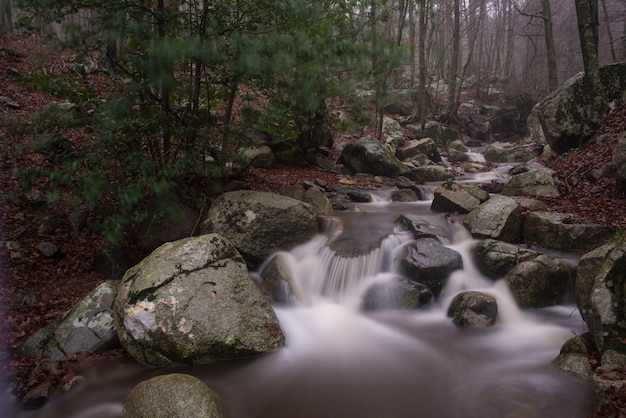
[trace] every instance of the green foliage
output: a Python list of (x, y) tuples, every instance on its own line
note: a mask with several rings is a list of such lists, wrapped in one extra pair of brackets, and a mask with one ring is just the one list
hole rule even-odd
[[(216, 179), (227, 178), (241, 163), (238, 159), (246, 128), (256, 127), (294, 145), (293, 152), (305, 155), (330, 141), (334, 119), (331, 112), (336, 103), (347, 106), (354, 119), (363, 122), (364, 97), (357, 94), (358, 88), (385, 91), (387, 80), (400, 61), (400, 50), (381, 35), (374, 44), (375, 24), (361, 14), (377, 1), (346, 0), (236, 0), (228, 2), (213, 0), (142, 1), (126, 0), (23, 0), (23, 9), (30, 13), (31, 21), (42, 25), (46, 20), (62, 22), (66, 31), (63, 41), (75, 50), (105, 54), (119, 82), (105, 101), (94, 100), (92, 93), (83, 91), (70, 79), (41, 72), (25, 78), (23, 82), (31, 88), (43, 90), (75, 104), (76, 108), (47, 109), (33, 125), (35, 150), (47, 156), (54, 169), (35, 174), (47, 176), (55, 186), (71, 188), (78, 202), (103, 210), (103, 228), (108, 239), (118, 240), (129, 225), (141, 221), (147, 201), (182, 193), (186, 178)], [(64, 129), (77, 127), (94, 132), (78, 147), (66, 138)], [(68, 24), (79, 10), (90, 15), (89, 24)], [(24, 183), (31, 183), (23, 172)]]

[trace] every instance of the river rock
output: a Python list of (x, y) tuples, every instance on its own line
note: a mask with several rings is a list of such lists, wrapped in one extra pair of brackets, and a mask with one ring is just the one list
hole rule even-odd
[(341, 154), (341, 159), (348, 169), (356, 173), (370, 173), (370, 174), (394, 178), (408, 171), (408, 168), (399, 160), (395, 157), (388, 147), (375, 138), (371, 137), (364, 137), (353, 143), (346, 145)]
[(269, 296), (273, 302), (287, 304), (292, 304), (293, 300), (302, 300), (302, 293), (298, 292), (293, 280), (294, 274), (291, 268), (290, 256), (286, 253), (279, 252), (272, 257), (264, 266), (260, 274), (261, 286)]
[(420, 188), (419, 186), (409, 179), (403, 176), (399, 176), (396, 180), (395, 184), (397, 188), (401, 190), (406, 189), (412, 190), (418, 198), (420, 200), (425, 200), (424, 192)]
[(43, 355), (55, 361), (60, 360), (69, 355), (81, 352), (100, 352), (119, 346), (113, 319), (113, 304), (116, 297), (120, 281), (106, 281), (100, 285), (92, 292), (59, 318), (33, 335), (24, 343), (20, 349), (21, 354)]
[(523, 261), (515, 266), (506, 274), (504, 279), (508, 285), (510, 290), (518, 304), (522, 308), (539, 308), (557, 305), (562, 302), (568, 286), (570, 278), (570, 270), (563, 262), (555, 258), (542, 254), (530, 260)]
[(588, 250), (603, 244), (613, 235), (614, 229), (609, 226), (603, 225), (572, 223), (572, 216), (569, 214), (553, 212), (531, 212), (526, 216), (522, 230), (522, 235), (524, 239), (543, 247), (569, 251), (584, 250)]
[(333, 213), (333, 207), (331, 203), (324, 193), (317, 187), (309, 187), (304, 193), (302, 200), (312, 206), (317, 214), (322, 215), (327, 215)]
[(442, 182), (454, 180), (455, 176), (452, 170), (440, 165), (427, 165), (425, 166), (411, 168), (409, 172), (403, 174), (403, 175), (411, 180), (419, 183), (432, 182)]
[(485, 239), (478, 242), (473, 251), (473, 256), (479, 270), (487, 276), (493, 279), (498, 279), (503, 277), (520, 262), (536, 258), (540, 253), (536, 251), (530, 250), (517, 245), (500, 241), (493, 239)]
[(132, 389), (126, 400), (121, 417), (126, 418), (223, 418), (226, 416), (222, 412), (218, 395), (199, 379), (190, 375), (179, 373), (172, 373), (149, 379), (140, 383)]
[(202, 226), (203, 233), (213, 232), (218, 233), (230, 241), (244, 257), (248, 261), (254, 264), (263, 260), (276, 251), (288, 250), (311, 239), (319, 230), (315, 210), (311, 205), (292, 198), (271, 193), (250, 191), (235, 191), (222, 194), (211, 205), (207, 217)]
[(443, 288), (447, 279), (452, 272), (463, 267), (462, 256), (456, 251), (446, 247), (436, 238), (425, 237), (411, 242), (406, 245), (399, 251), (394, 260), (394, 266), (398, 272), (409, 279), (427, 286), (435, 296), (438, 296)]
[(452, 182), (446, 182), (437, 187), (434, 192), (434, 197), (431, 206), (431, 211), (440, 212), (466, 214), (481, 204), (489, 199), (489, 193), (475, 186), (467, 184)]
[(552, 364), (557, 367), (565, 371), (573, 374), (587, 381), (591, 380), (593, 374), (593, 370), (589, 360), (593, 350), (595, 350), (593, 341), (589, 332), (584, 333), (573, 337), (566, 341), (561, 348), (559, 355), (553, 360)]
[(274, 312), (249, 275), (244, 260), (234, 247), (223, 237), (217, 234), (209, 234), (164, 244), (127, 272), (124, 277), (115, 304), (115, 323), (120, 341), (129, 354), (141, 363), (163, 366), (175, 363), (206, 363), (218, 360), (246, 357), (274, 350), (283, 345), (284, 336)]
[(523, 218), (521, 208), (516, 200), (505, 196), (494, 196), (474, 209), (464, 218), (463, 223), (469, 230), (473, 237), (478, 238), (491, 238), (507, 242), (515, 243), (520, 241)]
[(509, 181), (505, 186), (502, 194), (506, 196), (539, 196), (554, 197), (560, 195), (554, 179), (556, 173), (548, 168), (544, 167), (538, 169), (518, 174), (511, 177)]
[(417, 140), (410, 140), (401, 148), (396, 151), (396, 156), (403, 161), (408, 160), (420, 154), (426, 155), (430, 161), (437, 163), (442, 161), (441, 155), (440, 155), (434, 140), (430, 138), (424, 138)]
[(485, 328), (495, 325), (498, 311), (497, 304), (495, 297), (476, 291), (465, 291), (456, 295), (451, 302), (447, 311), (447, 316), (452, 318), (454, 323), (465, 328)]
[(429, 288), (423, 284), (412, 281), (400, 276), (395, 276), (388, 281), (381, 283), (375, 283), (368, 288), (363, 298), (362, 308), (367, 311), (386, 309), (413, 310), (426, 306), (431, 300), (433, 295)]
[(417, 194), (413, 190), (409, 189), (400, 189), (392, 191), (391, 196), (391, 200), (394, 202), (414, 202), (420, 200)]
[(626, 336), (626, 326), (624, 322), (624, 314), (626, 307), (624, 292), (626, 285), (626, 241), (612, 241), (593, 250), (583, 255), (578, 265), (576, 277), (575, 293), (578, 308), (584, 320), (588, 327), (596, 346), (601, 353), (610, 349), (626, 354), (626, 345), (622, 341)]
[(496, 142), (487, 145), (484, 150), (483, 154), (487, 162), (501, 163), (528, 162), (542, 153), (542, 147), (535, 145), (537, 144), (519, 145), (514, 145), (510, 143)]

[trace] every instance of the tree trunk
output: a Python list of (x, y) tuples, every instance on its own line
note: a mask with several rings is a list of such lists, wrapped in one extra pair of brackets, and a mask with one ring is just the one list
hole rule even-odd
[(543, 13), (544, 33), (548, 66), (548, 79), (549, 91), (552, 92), (558, 88), (558, 82), (557, 63), (555, 46), (553, 33), (552, 18), (550, 3), (550, 0), (541, 0), (542, 10)]
[(453, 5), (454, 23), (452, 35), (452, 51), (450, 65), (450, 71), (448, 85), (449, 89), (448, 94), (448, 107), (446, 111), (447, 120), (452, 121), (456, 120), (456, 113), (457, 107), (456, 94), (457, 84), (458, 66), (460, 58), (460, 0), (453, 0)]

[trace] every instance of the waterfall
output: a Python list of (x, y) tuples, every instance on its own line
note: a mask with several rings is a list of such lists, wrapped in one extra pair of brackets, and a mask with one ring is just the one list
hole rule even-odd
[[(378, 202), (358, 204), (358, 209), (326, 219), (327, 231), (308, 242), (280, 255), (291, 279), (283, 289), (292, 296), (287, 303), (274, 305), (286, 338), (286, 345), (276, 352), (253, 359), (166, 370), (193, 374), (218, 391), (230, 418), (317, 418), (321, 417), (366, 418), (394, 417), (403, 418), (499, 418), (507, 416), (540, 416), (546, 418), (584, 418), (593, 407), (592, 396), (584, 383), (551, 367), (550, 363), (566, 340), (581, 331), (582, 321), (571, 306), (522, 311), (518, 308), (505, 283), (484, 278), (473, 262), (472, 249), (476, 243), (460, 223), (431, 212), (424, 202), (402, 203)], [(362, 298), (368, 286), (387, 282), (398, 275), (393, 266), (398, 249), (414, 238), (412, 234), (395, 227), (394, 222), (400, 214), (411, 214), (411, 219), (422, 219), (438, 231), (441, 243), (463, 255), (463, 268), (451, 273), (439, 298), (422, 309), (410, 310), (387, 309), (363, 311)], [(88, 418), (117, 416), (127, 393), (133, 386), (155, 370), (136, 365), (125, 368), (127, 375), (93, 381), (72, 397), (71, 393), (38, 413), (24, 416), (51, 417), (59, 416)], [(494, 296), (498, 304), (498, 319), (494, 327), (479, 330), (458, 328), (445, 313), (453, 296), (464, 290), (477, 290)], [(358, 250), (353, 256), (350, 246), (353, 241)]]

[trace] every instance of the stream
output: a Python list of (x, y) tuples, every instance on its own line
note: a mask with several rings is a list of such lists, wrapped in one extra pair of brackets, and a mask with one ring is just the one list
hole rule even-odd
[[(161, 373), (182, 372), (197, 376), (221, 394), (228, 418), (317, 418), (321, 417), (354, 418), (515, 418), (583, 418), (594, 409), (594, 400), (587, 384), (549, 365), (566, 340), (585, 331), (584, 323), (573, 302), (562, 306), (533, 310), (519, 310), (504, 283), (485, 278), (475, 266), (470, 252), (476, 242), (463, 227), (461, 215), (453, 219), (430, 211), (430, 200), (408, 203), (389, 202), (389, 190), (376, 192), (374, 202), (353, 204), (350, 209), (336, 214), (340, 221), (323, 234), (285, 254), (295, 278), (293, 289), (297, 297), (292, 305), (274, 305), (286, 336), (286, 345), (276, 352), (251, 359), (191, 367), (151, 368), (127, 361), (110, 362), (97, 366), (85, 375), (86, 381), (38, 411), (21, 411), (20, 417), (100, 418), (120, 416), (126, 395), (138, 382)], [(410, 238), (406, 233), (393, 230), (395, 220), (401, 213), (425, 221), (442, 231), (441, 241), (462, 255), (464, 268), (453, 273), (439, 299), (426, 308), (413, 311), (391, 310), (362, 311), (361, 306), (363, 294), (369, 284), (384, 282), (394, 275), (391, 267), (394, 251)], [(493, 295), (498, 302), (498, 318), (495, 326), (484, 329), (460, 329), (446, 315), (447, 307), (454, 295), (463, 290), (477, 290)], [(386, 229), (391, 232), (378, 248), (360, 257), (339, 257), (327, 247), (328, 241), (339, 238), (361, 244), (380, 236)], [(504, 175), (507, 166), (498, 171), (462, 179), (469, 182), (481, 182)], [(423, 189), (430, 199), (436, 184), (427, 184)]]

